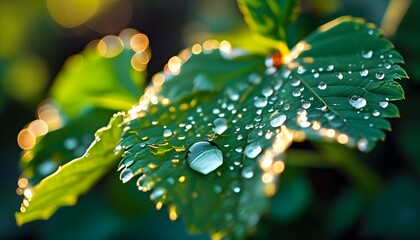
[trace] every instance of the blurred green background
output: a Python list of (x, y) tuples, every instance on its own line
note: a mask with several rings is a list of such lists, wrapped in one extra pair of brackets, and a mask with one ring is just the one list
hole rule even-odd
[[(121, 184), (116, 171), (112, 172), (89, 193), (80, 198), (77, 206), (63, 208), (48, 221), (37, 221), (17, 228), (14, 218), (14, 212), (19, 210), (22, 197), (16, 194), (19, 167), (20, 149), (16, 140), (21, 129), (36, 118), (36, 111), (41, 101), (49, 96), (49, 89), (67, 58), (82, 51), (89, 42), (111, 34), (117, 34), (128, 26), (148, 35), (152, 56), (147, 69), (148, 78), (163, 68), (168, 59), (184, 48), (208, 38), (222, 36), (233, 38), (246, 27), (234, 0), (158, 0), (154, 1), (136, 0), (75, 0), (47, 0), (41, 1), (19, 0), (0, 0), (0, 114), (1, 128), (0, 145), (1, 159), (0, 178), (2, 185), (0, 189), (0, 235), (2, 239), (115, 239), (134, 237), (141, 239), (208, 239), (207, 235), (188, 235), (181, 220), (170, 222), (164, 210), (156, 211), (146, 195), (136, 190), (134, 184)], [(288, 31), (289, 47), (293, 45), (316, 27), (339, 16), (350, 15), (364, 18), (382, 28), (386, 36), (390, 38), (406, 61), (405, 67), (411, 79), (401, 81), (406, 93), (406, 101), (397, 102), (401, 113), (401, 119), (390, 119), (394, 130), (387, 134), (387, 140), (379, 144), (372, 152), (367, 154), (328, 145), (303, 143), (293, 145), (289, 155), (287, 168), (281, 179), (281, 189), (273, 199), (271, 211), (262, 217), (257, 232), (249, 238), (320, 239), (419, 239), (420, 233), (420, 129), (418, 125), (420, 94), (420, 33), (418, 29), (418, 17), (420, 13), (420, 0), (373, 0), (369, 1), (333, 0), (320, 1), (312, 0), (301, 0), (300, 5), (300, 14), (296, 22)], [(341, 163), (344, 157), (356, 162), (357, 167), (353, 169)], [(109, 113), (97, 120), (106, 123)], [(375, 186), (374, 192), (369, 186)]]

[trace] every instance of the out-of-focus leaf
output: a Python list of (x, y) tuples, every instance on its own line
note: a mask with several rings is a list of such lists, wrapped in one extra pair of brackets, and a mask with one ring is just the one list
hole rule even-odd
[(94, 139), (94, 132), (102, 126), (106, 124), (113, 112), (109, 110), (99, 109), (91, 109), (86, 111), (74, 119), (70, 119), (60, 128), (56, 130), (48, 132), (45, 136), (40, 137), (38, 141), (34, 147), (25, 151), (21, 160), (21, 165), (23, 170), (22, 177), (28, 178), (31, 185), (35, 185), (43, 178), (55, 171), (60, 166), (65, 164), (71, 160), (83, 155)]
[(356, 221), (360, 218), (363, 213), (363, 211), (367, 204), (367, 200), (361, 193), (361, 192), (355, 189), (351, 189), (341, 194), (335, 199), (330, 208), (327, 217), (326, 226), (328, 235), (332, 239), (336, 239), (347, 230), (349, 230)]
[(398, 115), (398, 109), (388, 101), (403, 99), (403, 92), (400, 86), (394, 79), (406, 77), (404, 70), (395, 63), (402, 63), (400, 55), (393, 50), (390, 42), (382, 38), (378, 30), (360, 20), (346, 17), (334, 21), (323, 26), (295, 47), (282, 66), (274, 64), (277, 60), (275, 55), (265, 59), (237, 51), (224, 42), (210, 42), (183, 52), (172, 62), (183, 63), (179, 69), (172, 67), (176, 75), (164, 74), (158, 75), (159, 83), (148, 88), (139, 105), (134, 106), (126, 120), (123, 137), (119, 147), (126, 150), (120, 163), (121, 179), (125, 183), (137, 175), (141, 175), (137, 182), (140, 191), (152, 190), (150, 197), (160, 209), (164, 203), (168, 203), (170, 219), (174, 219), (183, 214), (190, 231), (209, 232), (215, 236), (242, 237), (244, 233), (258, 222), (259, 214), (266, 209), (267, 197), (275, 193), (274, 179), (283, 169), (282, 153), (288, 147), (293, 136), (288, 129), (304, 132), (309, 139), (334, 139), (343, 144), (358, 145), (360, 150), (369, 150), (377, 140), (384, 137), (383, 129), (389, 129), (389, 123), (382, 117), (394, 117)]
[(47, 219), (62, 206), (70, 206), (76, 204), (78, 196), (86, 192), (103, 176), (113, 167), (116, 165), (120, 155), (114, 153), (114, 148), (120, 138), (121, 130), (119, 126), (123, 119), (123, 114), (117, 114), (111, 120), (108, 126), (98, 130), (95, 136), (95, 140), (90, 147), (82, 157), (74, 160), (62, 166), (55, 172), (44, 179), (32, 188), (27, 188), (24, 192), (25, 198), (22, 204), (21, 212), (15, 214), (16, 220), (19, 225), (36, 220), (43, 219)]
[(363, 226), (364, 228), (364, 233), (369, 236), (384, 239), (416, 239), (420, 237), (420, 211), (420, 184), (418, 180), (406, 175), (402, 175), (395, 179), (393, 182), (385, 192), (379, 196), (377, 200), (373, 202), (369, 209)]
[(273, 197), (271, 203), (270, 216), (277, 221), (282, 222), (288, 223), (293, 221), (299, 218), (309, 205), (311, 203), (313, 195), (311, 186), (308, 178), (302, 173), (298, 171), (292, 171), (291, 172), (292, 168), (288, 168), (286, 172), (281, 176), (281, 182), (279, 185), (279, 191)]
[(70, 57), (57, 77), (54, 84), (51, 89), (51, 96), (58, 102), (65, 113), (72, 117), (76, 116), (86, 108), (99, 108), (110, 109), (116, 111), (123, 110), (127, 110), (137, 101), (140, 96), (140, 91), (144, 83), (145, 71), (137, 71), (132, 68), (131, 60), (135, 52), (130, 49), (125, 49), (115, 57), (109, 58), (102, 57), (95, 48), (87, 48), (80, 54)]
[(297, 1), (293, 0), (265, 0), (261, 1), (255, 0), (238, 0), (238, 4), (242, 13), (243, 13), (245, 20), (251, 30), (265, 38), (276, 41), (286, 41), (285, 28), (296, 18), (296, 11)]

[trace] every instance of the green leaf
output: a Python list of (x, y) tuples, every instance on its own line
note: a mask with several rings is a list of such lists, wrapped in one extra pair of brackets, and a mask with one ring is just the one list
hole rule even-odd
[(114, 113), (109, 110), (99, 109), (88, 109), (75, 118), (69, 119), (58, 129), (47, 133), (43, 136), (39, 137), (34, 147), (24, 151), (20, 163), (23, 170), (21, 177), (27, 178), (32, 186), (33, 185), (37, 184), (40, 180), (53, 172), (60, 166), (74, 159), (83, 155), (94, 139), (94, 135), (95, 131), (106, 124), (109, 118)]
[(28, 222), (41, 219), (47, 219), (62, 206), (70, 206), (76, 204), (78, 196), (86, 192), (103, 176), (116, 165), (120, 156), (114, 153), (114, 148), (120, 138), (121, 130), (119, 126), (123, 119), (123, 114), (116, 114), (111, 120), (108, 126), (98, 130), (95, 136), (95, 140), (84, 155), (80, 158), (74, 160), (62, 166), (55, 172), (44, 179), (38, 184), (32, 188), (29, 185), (24, 191), (25, 198), (22, 204), (21, 211), (15, 215), (18, 226)]
[(285, 30), (288, 25), (293, 22), (296, 17), (297, 0), (265, 0), (261, 1), (255, 0), (238, 0), (239, 7), (244, 16), (246, 22), (251, 30), (270, 41), (279, 42), (286, 42), (286, 37)]
[[(151, 197), (159, 210), (165, 202), (169, 205), (169, 215), (172, 220), (182, 213), (191, 232), (209, 232), (215, 237), (242, 237), (245, 232), (251, 231), (259, 219), (259, 215), (267, 209), (268, 197), (274, 195), (277, 174), (283, 171), (283, 153), (294, 138), (305, 136), (312, 140), (333, 139), (343, 144), (358, 145), (361, 150), (366, 150), (373, 146), (375, 141), (384, 137), (383, 129), (389, 129), (389, 123), (382, 117), (396, 117), (399, 111), (389, 101), (403, 98), (402, 88), (393, 79), (406, 77), (404, 70), (396, 64), (402, 62), (400, 55), (392, 49), (390, 42), (381, 38), (378, 30), (360, 20), (348, 18), (342, 18), (322, 27), (304, 41), (299, 43), (278, 69), (270, 64), (276, 56), (265, 59), (230, 48), (224, 42), (214, 44), (200, 52), (193, 49), (183, 51), (176, 61), (184, 63), (174, 74), (162, 73), (156, 76), (160, 81), (148, 88), (139, 105), (134, 106), (125, 121), (123, 137), (119, 147), (125, 149), (120, 166), (122, 182), (126, 182), (140, 174), (137, 183), (141, 191), (152, 190)], [(366, 101), (365, 106), (356, 109), (350, 102), (356, 93)], [(365, 68), (368, 72), (367, 77), (360, 74)]]
[[(217, 236), (227, 236), (240, 237), (258, 222), (259, 214), (267, 208), (269, 203), (266, 196), (274, 194), (276, 173), (282, 170), (281, 148), (286, 148), (292, 139), (286, 128), (278, 131), (277, 141), (279, 148), (264, 152), (268, 156), (262, 161), (265, 171), (260, 170), (257, 155), (262, 156), (261, 149), (269, 149), (276, 135), (275, 129), (266, 124), (270, 115), (262, 113), (270, 109), (254, 105), (254, 98), (260, 95), (262, 88), (270, 84), (271, 80), (256, 72), (264, 70), (264, 59), (258, 56), (245, 56), (233, 59), (224, 59), (225, 53), (215, 49), (210, 52), (203, 52), (197, 56), (193, 55), (183, 66), (187, 67), (194, 63), (203, 67), (201, 59), (209, 59), (210, 63), (218, 61), (222, 63), (216, 65), (206, 63), (202, 69), (208, 78), (206, 84), (215, 87), (193, 92), (190, 84), (194, 84), (193, 80), (185, 81), (187, 75), (194, 79), (196, 69), (190, 73), (182, 67), (179, 75), (168, 77), (160, 93), (174, 97), (174, 103), (162, 97), (158, 97), (158, 102), (148, 104), (147, 98), (143, 97), (140, 105), (132, 109), (119, 147), (126, 149), (120, 164), (122, 182), (126, 182), (136, 175), (142, 174), (138, 181), (139, 189), (143, 191), (153, 190), (150, 196), (157, 204), (157, 208), (161, 208), (163, 203), (169, 203), (170, 218), (174, 219), (182, 213), (191, 232), (208, 232)], [(222, 153), (224, 164), (216, 169), (199, 163), (200, 158), (218, 159), (218, 148)], [(197, 161), (195, 165), (211, 172), (193, 170), (186, 161), (187, 153)], [(207, 141), (213, 142), (202, 148), (190, 148), (194, 143), (201, 142), (206, 145)], [(155, 87), (151, 86), (146, 92), (153, 92)], [(260, 132), (267, 136), (260, 139)], [(266, 182), (261, 181), (263, 173)], [(261, 118), (257, 114), (261, 108)], [(279, 157), (273, 160), (270, 155)], [(156, 100), (152, 96), (150, 101)]]
[(292, 119), (287, 126), (293, 129), (303, 129), (309, 139), (316, 140), (319, 136), (334, 139), (341, 143), (345, 143), (351, 146), (357, 145), (360, 150), (365, 151), (372, 149), (377, 140), (384, 140), (385, 136), (383, 130), (391, 130), (390, 124), (383, 117), (399, 117), (398, 108), (389, 101), (404, 99), (404, 93), (401, 85), (393, 80), (407, 77), (405, 72), (398, 64), (403, 62), (402, 58), (399, 53), (392, 49), (392, 43), (381, 37), (381, 32), (362, 20), (349, 17), (342, 17), (322, 26), (307, 38), (297, 44), (286, 58), (284, 67), (280, 71), (285, 76), (284, 91), (281, 92), (285, 102), (290, 106), (289, 110), (283, 109)]
[(64, 112), (68, 115), (74, 117), (88, 107), (110, 109), (114, 111), (127, 110), (137, 101), (140, 96), (140, 91), (144, 83), (145, 71), (137, 71), (132, 68), (131, 59), (135, 53), (133, 49), (125, 49), (116, 56), (109, 58), (102, 57), (95, 48), (88, 48), (80, 54), (75, 55), (69, 58), (57, 77), (51, 89), (51, 95), (59, 104)]

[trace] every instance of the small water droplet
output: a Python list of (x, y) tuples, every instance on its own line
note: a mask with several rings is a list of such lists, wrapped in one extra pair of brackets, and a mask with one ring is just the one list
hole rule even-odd
[(122, 170), (120, 174), (120, 180), (124, 183), (129, 182), (127, 181), (131, 180), (134, 175), (131, 169), (130, 168), (126, 168)]
[(306, 72), (306, 69), (302, 66), (299, 66), (297, 70), (298, 75), (299, 74), (304, 74), (302, 73)]
[(301, 91), (298, 89), (297, 89), (293, 91), (292, 94), (294, 97), (298, 97), (301, 96)]
[(171, 137), (173, 133), (170, 129), (165, 129), (163, 132), (163, 136), (166, 137)]
[(349, 101), (350, 105), (357, 109), (359, 109), (364, 107), (368, 104), (367, 103), (366, 99), (363, 98), (357, 95), (354, 95), (350, 97)]
[(268, 101), (267, 98), (263, 97), (257, 97), (254, 102), (255, 107), (259, 108), (263, 108), (263, 107), (267, 106)]
[(391, 64), (389, 63), (385, 63), (384, 66), (386, 69), (390, 69), (391, 68)]
[(314, 75), (314, 78), (318, 78), (319, 77), (319, 73), (314, 73), (313, 77)]
[(254, 175), (254, 172), (252, 167), (250, 166), (246, 166), (248, 167), (244, 167), (242, 170), (242, 175), (241, 173), (242, 177), (243, 177), (247, 179), (251, 179)]
[(291, 85), (297, 87), (295, 86), (299, 86), (301, 82), (299, 79), (294, 79), (291, 81)]
[(337, 72), (339, 73), (336, 73), (336, 77), (340, 80), (344, 79), (343, 78), (343, 74), (341, 72)]
[(309, 109), (311, 107), (311, 103), (307, 102), (308, 101), (303, 101), (302, 104), (302, 108), (307, 109)]
[(379, 101), (379, 106), (382, 108), (387, 108), (389, 104), (389, 102), (387, 101), (381, 101), (380, 103)]
[(258, 142), (254, 142), (247, 145), (244, 151), (245, 155), (249, 158), (255, 158), (262, 150), (262, 149)]
[(164, 187), (159, 187), (155, 189), (150, 195), (150, 200), (152, 201), (156, 201), (160, 200), (165, 197), (167, 191), (166, 190)]
[(373, 110), (372, 115), (376, 117), (380, 115), (380, 112), (377, 110)]
[(327, 84), (324, 82), (320, 82), (318, 86), (318, 89), (323, 90), (325, 90), (327, 88)]
[(371, 50), (367, 51), (362, 51), (361, 53), (362, 57), (366, 59), (370, 59), (373, 55), (373, 51)]
[(385, 75), (383, 72), (378, 72), (376, 73), (376, 77), (379, 81), (380, 80), (384, 79)]
[(364, 69), (360, 71), (360, 75), (364, 77), (367, 76), (369, 71), (366, 69)]
[(287, 102), (284, 106), (284, 110), (286, 110), (286, 111), (290, 109), (290, 104), (288, 103)]
[(186, 160), (188, 164), (192, 169), (205, 175), (213, 171), (223, 164), (223, 157), (222, 153), (219, 148), (214, 142), (204, 141), (200, 141), (191, 145), (187, 151)]
[(273, 94), (273, 89), (270, 87), (268, 86), (263, 88), (261, 94), (262, 92), (262, 95), (268, 98), (269, 97)]
[(242, 147), (237, 147), (235, 150), (236, 152), (241, 153), (243, 151)]
[(270, 117), (270, 125), (275, 128), (280, 127), (282, 125), (283, 125), (287, 118), (285, 114), (281, 113), (282, 112), (275, 111)]
[(327, 71), (332, 71), (334, 69), (334, 65), (328, 65), (327, 67)]
[(357, 148), (361, 151), (366, 151), (368, 147), (368, 140), (364, 138), (361, 138), (357, 143)]
[(249, 76), (249, 82), (256, 85), (257, 84), (258, 84), (262, 81), (262, 77), (259, 74), (255, 73), (251, 73)]
[(220, 135), (227, 130), (228, 126), (227, 125), (227, 120), (224, 118), (218, 118), (213, 121), (214, 128), (213, 129), (213, 130), (215, 133)]

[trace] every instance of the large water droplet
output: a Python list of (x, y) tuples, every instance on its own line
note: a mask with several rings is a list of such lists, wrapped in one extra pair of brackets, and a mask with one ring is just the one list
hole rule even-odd
[(126, 168), (122, 170), (120, 174), (120, 180), (124, 183), (129, 182), (127, 181), (131, 180), (134, 175), (131, 169), (130, 168)]
[(260, 108), (262, 108), (266, 106), (268, 102), (267, 98), (263, 97), (257, 97), (254, 102), (255, 107)]
[(170, 129), (166, 129), (163, 131), (163, 135), (164, 137), (168, 137), (172, 136), (173, 133), (172, 132)]
[(354, 95), (350, 97), (349, 101), (350, 105), (357, 109), (359, 109), (364, 107), (368, 104), (367, 103), (366, 99), (363, 98), (359, 96), (355, 95)]
[(367, 51), (362, 51), (361, 53), (362, 57), (366, 59), (370, 59), (373, 55), (373, 51), (371, 50)]
[(188, 150), (186, 157), (186, 160), (188, 164), (192, 169), (205, 175), (213, 171), (223, 164), (223, 157), (222, 153), (217, 145), (213, 142), (204, 141), (200, 141), (191, 145)]
[(376, 77), (379, 81), (380, 80), (384, 79), (385, 75), (383, 72), (378, 72), (376, 73)]
[(275, 128), (280, 127), (285, 122), (287, 118), (286, 115), (280, 112), (276, 111), (270, 117), (270, 125)]
[(247, 145), (244, 151), (245, 155), (249, 158), (255, 158), (262, 150), (261, 146), (257, 143), (259, 142), (254, 142)]
[(214, 126), (213, 131), (217, 134), (221, 135), (226, 129), (227, 131), (228, 126), (227, 125), (227, 120), (224, 118), (218, 118), (214, 120), (213, 123)]
[(325, 90), (327, 88), (327, 84), (324, 82), (320, 82), (318, 86), (318, 89), (323, 90)]

